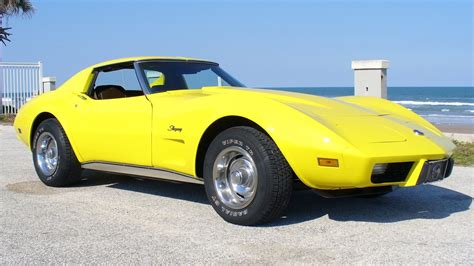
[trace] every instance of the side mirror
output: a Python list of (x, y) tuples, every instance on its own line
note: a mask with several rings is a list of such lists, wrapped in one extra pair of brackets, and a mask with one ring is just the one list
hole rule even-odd
[(163, 86), (165, 83), (165, 78), (164, 74), (158, 71), (146, 71), (145, 75), (149, 84), (150, 89), (151, 88), (155, 86)]

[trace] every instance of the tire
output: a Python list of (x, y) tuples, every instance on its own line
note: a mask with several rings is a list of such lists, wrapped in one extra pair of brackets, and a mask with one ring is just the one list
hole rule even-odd
[(33, 160), (36, 172), (42, 182), (48, 186), (57, 187), (67, 186), (81, 180), (81, 167), (66, 135), (60, 123), (53, 118), (42, 121), (34, 133), (33, 143), (32, 148)]
[(204, 164), (204, 178), (206, 194), (214, 210), (225, 220), (231, 223), (241, 225), (255, 225), (269, 222), (279, 217), (287, 207), (291, 198), (293, 178), (293, 171), (276, 145), (267, 135), (251, 127), (233, 127), (222, 132), (212, 141), (206, 153)]

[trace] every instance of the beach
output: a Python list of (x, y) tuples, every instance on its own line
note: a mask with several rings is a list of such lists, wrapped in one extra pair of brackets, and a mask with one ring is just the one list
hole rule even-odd
[(434, 124), (435, 126), (443, 132), (450, 133), (473, 134), (474, 134), (474, 125), (454, 124)]

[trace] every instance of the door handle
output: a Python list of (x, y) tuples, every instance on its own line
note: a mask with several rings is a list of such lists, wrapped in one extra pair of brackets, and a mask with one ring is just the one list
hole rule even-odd
[[(87, 97), (83, 95), (79, 94), (76, 95), (82, 100), (86, 101), (87, 99)], [(77, 108), (79, 107), (79, 102), (78, 102), (74, 104), (74, 107)]]
[(80, 95), (76, 95), (83, 100), (87, 100), (88, 99), (84, 96), (79, 94)]

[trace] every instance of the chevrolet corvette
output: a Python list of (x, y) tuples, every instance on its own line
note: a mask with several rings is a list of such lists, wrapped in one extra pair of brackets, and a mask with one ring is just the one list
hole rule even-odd
[(217, 63), (197, 59), (174, 57), (134, 57), (105, 62), (87, 68), (77, 73), (56, 90), (34, 98), (21, 108), (14, 123), (18, 138), (31, 149), (35, 169), (41, 181), (48, 186), (66, 186), (80, 181), (82, 168), (92, 170), (173, 181), (203, 184), (210, 204), (223, 219), (234, 224), (251, 225), (269, 222), (281, 216), (287, 207), (293, 190), (300, 188), (312, 189), (325, 197), (358, 196), (380, 196), (400, 187), (408, 187), (440, 180), (450, 175), (453, 167), (451, 156), (454, 144), (434, 126), (410, 110), (385, 99), (355, 96), (328, 98), (289, 92), (247, 88), (221, 68)]

